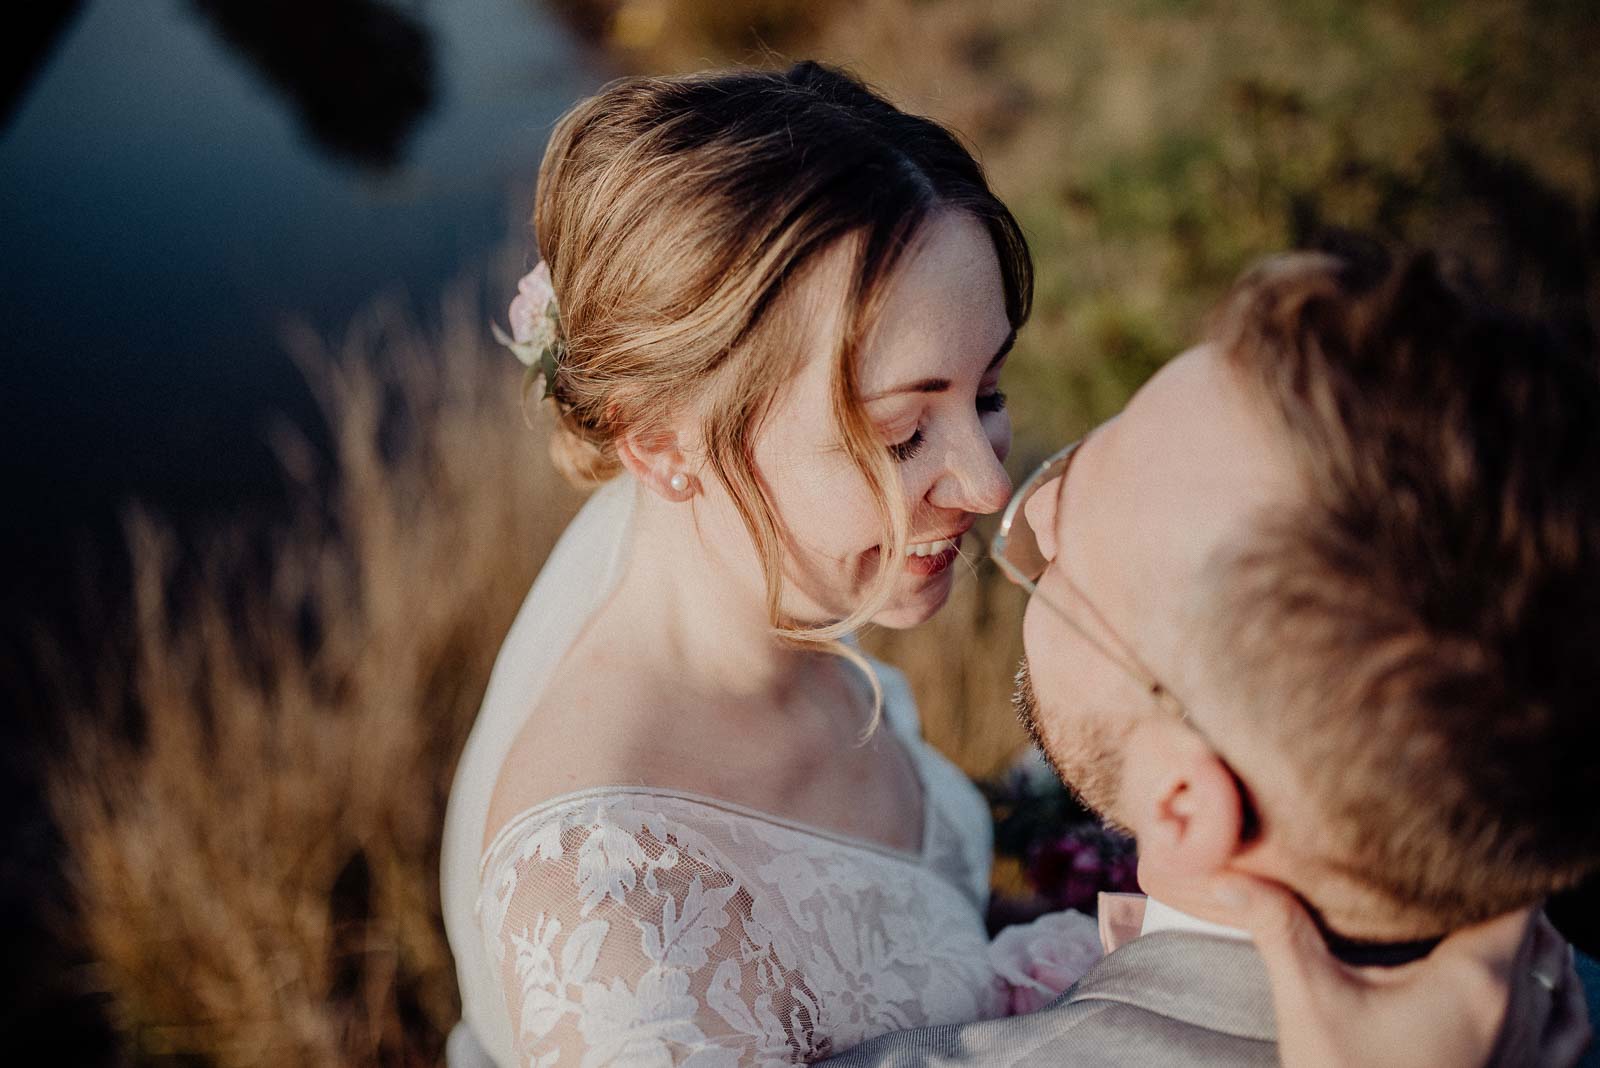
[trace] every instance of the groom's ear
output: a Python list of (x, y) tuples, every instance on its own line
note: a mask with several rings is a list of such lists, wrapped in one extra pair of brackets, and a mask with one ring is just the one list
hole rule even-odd
[[(693, 469), (696, 465), (683, 444), (684, 432), (668, 426), (629, 432), (616, 441), (618, 460), (639, 482), (667, 500), (677, 502), (692, 497), (697, 486)], [(683, 476), (678, 486), (674, 485), (674, 476)]]
[(1240, 849), (1243, 824), (1242, 803), (1235, 780), (1225, 764), (1196, 733), (1181, 724), (1163, 721), (1142, 724), (1134, 732), (1124, 760), (1121, 807), (1137, 840), (1140, 860), (1140, 881), (1150, 893), (1160, 897), (1160, 891), (1150, 885), (1170, 877), (1183, 881), (1220, 872)]

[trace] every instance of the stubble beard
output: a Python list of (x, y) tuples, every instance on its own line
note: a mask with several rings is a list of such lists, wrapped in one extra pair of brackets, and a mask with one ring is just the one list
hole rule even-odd
[(1092, 722), (1073, 727), (1070, 734), (1061, 739), (1048, 739), (1041, 723), (1039, 703), (1032, 682), (1028, 660), (1024, 655), (1016, 672), (1013, 705), (1019, 721), (1057, 776), (1078, 801), (1113, 828), (1124, 830), (1114, 816), (1121, 783), (1123, 758), (1122, 745), (1127, 732), (1118, 732)]

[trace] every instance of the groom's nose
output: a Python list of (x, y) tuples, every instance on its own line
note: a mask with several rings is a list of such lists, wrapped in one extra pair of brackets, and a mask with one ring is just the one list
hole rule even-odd
[(1023, 509), (1024, 517), (1033, 533), (1041, 555), (1047, 563), (1054, 560), (1057, 550), (1055, 525), (1063, 479), (1058, 476), (1047, 480), (1025, 503)]

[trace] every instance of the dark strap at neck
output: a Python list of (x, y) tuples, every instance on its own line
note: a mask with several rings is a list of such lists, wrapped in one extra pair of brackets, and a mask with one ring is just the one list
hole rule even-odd
[(1310, 913), (1331, 953), (1345, 964), (1356, 967), (1395, 967), (1426, 958), (1443, 940), (1442, 936), (1395, 942), (1373, 941), (1346, 937), (1330, 929), (1316, 910), (1312, 909)]
[(1404, 942), (1370, 942), (1347, 939), (1334, 935), (1327, 938), (1330, 951), (1345, 964), (1358, 967), (1394, 967), (1410, 963), (1427, 957), (1442, 942), (1441, 936)]

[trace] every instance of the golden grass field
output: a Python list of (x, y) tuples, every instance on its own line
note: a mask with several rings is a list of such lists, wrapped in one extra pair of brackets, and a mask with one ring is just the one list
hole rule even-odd
[[(282, 439), (286, 471), (304, 480), (298, 520), (269, 536), (270, 571), (257, 582), (261, 532), (220, 532), (195, 580), (177, 580), (176, 549), (158, 518), (129, 522), (137, 595), (128, 657), (108, 661), (52, 782), (84, 939), (133, 1062), (256, 1065), (434, 1064), (458, 1007), (439, 911), (436, 870), (443, 798), (500, 640), (548, 548), (579, 501), (550, 471), (539, 430), (524, 428), (517, 407), (518, 366), (493, 345), (464, 291), (447, 299), (442, 328), (429, 333), (379, 305), (340, 338), (291, 337), (336, 434), (334, 486), (314, 486), (305, 444)], [(556, 0), (555, 5), (629, 69), (676, 70), (748, 58), (759, 45), (848, 62), (904, 104), (950, 121), (973, 141), (1035, 242), (1041, 283), (1037, 317), (1021, 339), (1009, 388), (1019, 427), (1018, 469), (1116, 408), (1147, 374), (1194, 336), (1204, 309), (1243, 265), (1328, 223), (1354, 224), (1461, 249), (1507, 287), (1553, 307), (1596, 315), (1595, 282), (1539, 282), (1551, 264), (1592, 263), (1600, 160), (1600, 90), (1583, 74), (1600, 38), (1580, 4), (1545, 4), (1541, 14), (1498, 0), (1463, 11), (1444, 3), (1105, 2), (870, 0), (854, 3)], [(932, 738), (973, 775), (999, 768), (1022, 742), (1008, 707), (1020, 598), (992, 578), (967, 578), (942, 616), (914, 633), (869, 635), (868, 645), (910, 673)], [(121, 729), (124, 705), (137, 708), (138, 731)], [(489, 287), (508, 296), (513, 267)]]

